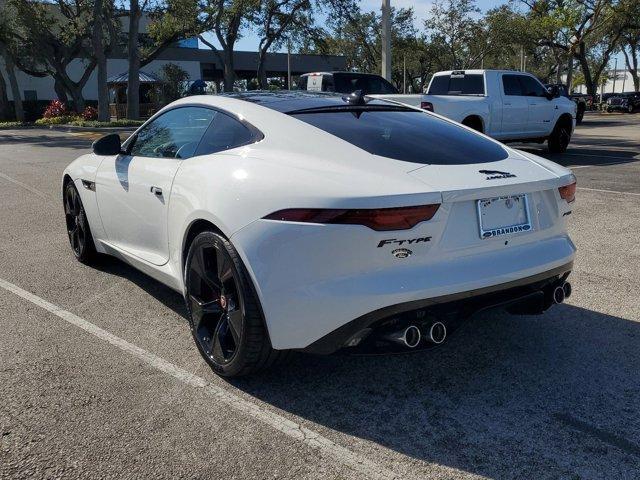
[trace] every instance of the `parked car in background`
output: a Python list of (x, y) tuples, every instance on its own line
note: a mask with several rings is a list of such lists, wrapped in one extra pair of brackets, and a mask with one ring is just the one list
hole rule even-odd
[(568, 98), (576, 103), (577, 108), (576, 111), (576, 124), (581, 124), (584, 117), (585, 112), (589, 107), (588, 102), (589, 96), (580, 94), (570, 94), (567, 86), (563, 84), (545, 84), (546, 89), (557, 89), (558, 93), (562, 96)]
[(617, 94), (607, 99), (606, 105), (606, 109), (608, 112), (617, 111), (623, 111), (628, 113), (632, 113), (636, 110), (640, 110), (640, 92), (625, 92), (623, 93)]
[(422, 108), (425, 101), (425, 95), (421, 94), (402, 94), (389, 82), (380, 75), (355, 72), (315, 72), (301, 75), (297, 85), (298, 90), (344, 93), (348, 94), (359, 90), (365, 95), (377, 98), (381, 98), (416, 107)]
[(534, 76), (525, 72), (494, 70), (457, 70), (438, 72), (432, 77), (423, 107), (504, 142), (547, 142), (550, 152), (562, 152), (566, 150), (574, 129), (577, 106), (574, 102), (559, 94), (556, 88), (549, 90)]

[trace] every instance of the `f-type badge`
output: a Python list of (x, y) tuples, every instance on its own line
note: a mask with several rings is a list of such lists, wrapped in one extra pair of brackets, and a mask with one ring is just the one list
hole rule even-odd
[(410, 239), (396, 239), (394, 238), (390, 239), (386, 239), (379, 242), (377, 246), (378, 248), (382, 247), (386, 245), (394, 245), (401, 246), (405, 244), (409, 245), (432, 241), (431, 240), (432, 236), (427, 236), (425, 237), (421, 237)]
[(400, 259), (409, 257), (413, 252), (411, 250), (403, 248), (398, 248), (400, 249), (396, 249), (391, 252), (393, 256)]
[(512, 178), (516, 177), (516, 175), (508, 172), (497, 171), (491, 170), (479, 170), (479, 173), (487, 175), (486, 180), (501, 179), (508, 178)]

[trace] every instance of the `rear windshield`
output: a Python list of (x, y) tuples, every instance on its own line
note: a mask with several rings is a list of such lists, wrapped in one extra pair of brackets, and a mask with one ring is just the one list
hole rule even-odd
[(453, 74), (451, 75), (440, 75), (434, 76), (428, 90), (428, 94), (433, 95), (485, 95), (483, 74)]
[(417, 111), (379, 111), (348, 110), (346, 111), (329, 111), (302, 113), (291, 113), (294, 117), (340, 138), (372, 154), (413, 163), (449, 165), (492, 162), (507, 158), (508, 153), (502, 146), (473, 132), (429, 114)]

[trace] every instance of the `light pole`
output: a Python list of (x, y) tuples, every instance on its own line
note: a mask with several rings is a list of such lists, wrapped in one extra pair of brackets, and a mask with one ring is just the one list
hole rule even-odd
[(391, 80), (391, 32), (390, 17), (391, 11), (390, 0), (382, 0), (382, 30), (381, 34), (382, 54), (382, 62), (381, 75), (390, 82)]
[(291, 90), (292, 86), (291, 71), (291, 43), (290, 39), (288, 39), (287, 44), (287, 90)]
[(617, 76), (617, 58), (615, 58), (614, 69), (613, 80), (613, 84), (612, 93), (615, 93), (616, 82)]

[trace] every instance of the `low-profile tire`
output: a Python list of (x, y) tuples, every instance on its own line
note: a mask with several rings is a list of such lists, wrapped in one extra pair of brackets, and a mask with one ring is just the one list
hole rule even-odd
[(204, 231), (196, 236), (190, 245), (185, 265), (185, 298), (191, 331), (195, 342), (202, 356), (217, 374), (227, 377), (235, 377), (251, 374), (269, 367), (283, 360), (289, 351), (273, 350), (265, 325), (260, 303), (250, 278), (235, 248), (226, 238), (212, 231)]
[(570, 141), (571, 135), (571, 130), (569, 125), (567, 125), (568, 122), (559, 121), (554, 128), (554, 129), (548, 139), (548, 148), (551, 153), (563, 153), (566, 151)]
[(95, 260), (97, 255), (88, 220), (78, 190), (73, 182), (69, 181), (65, 186), (63, 194), (63, 201), (67, 231), (72, 250), (77, 260), (85, 264), (90, 264)]
[(632, 114), (634, 110), (634, 109), (633, 105), (628, 105), (627, 108), (627, 113)]

